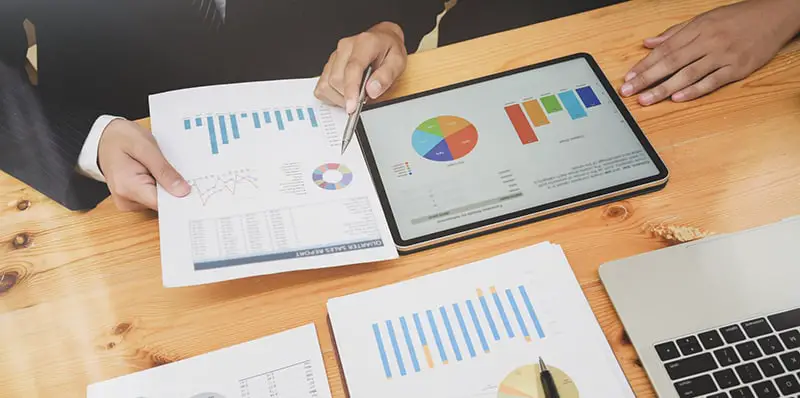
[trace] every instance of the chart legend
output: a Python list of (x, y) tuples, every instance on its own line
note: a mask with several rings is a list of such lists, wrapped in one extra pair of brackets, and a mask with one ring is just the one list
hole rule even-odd
[(375, 339), (376, 354), (381, 364), (386, 378), (401, 377), (457, 362), (467, 360), (492, 353), (492, 344), (516, 340), (529, 343), (536, 339), (545, 339), (545, 332), (526, 287), (520, 284), (517, 288), (498, 290), (494, 285), (485, 290), (478, 287), (473, 297), (460, 302), (443, 305), (372, 324), (372, 333)]

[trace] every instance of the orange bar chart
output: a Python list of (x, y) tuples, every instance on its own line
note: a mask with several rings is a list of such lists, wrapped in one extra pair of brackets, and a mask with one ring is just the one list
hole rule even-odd
[(531, 121), (535, 127), (538, 127), (546, 125), (550, 123), (547, 117), (538, 100), (533, 99), (525, 102), (524, 101), (523, 105)]

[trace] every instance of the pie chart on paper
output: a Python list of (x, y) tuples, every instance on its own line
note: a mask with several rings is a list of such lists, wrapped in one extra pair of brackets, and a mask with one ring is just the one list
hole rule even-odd
[(424, 158), (435, 162), (447, 162), (457, 160), (469, 154), (477, 146), (478, 134), (476, 127), (465, 119), (455, 116), (439, 116), (425, 121), (418, 126), (412, 136), (412, 144), (415, 151)]
[[(539, 364), (520, 367), (513, 371), (500, 383), (497, 398), (545, 398), (544, 391), (539, 380)], [(569, 376), (559, 369), (549, 365), (546, 367), (550, 370), (561, 398), (579, 398), (579, 393), (577, 387)]]

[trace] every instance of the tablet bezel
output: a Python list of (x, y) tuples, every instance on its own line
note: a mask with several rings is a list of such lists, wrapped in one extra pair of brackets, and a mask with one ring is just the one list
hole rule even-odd
[(593, 57), (587, 53), (577, 53), (562, 57), (434, 89), (365, 106), (363, 112), (408, 101), (438, 93), (455, 90), (472, 85), (577, 59), (584, 59), (589, 65), (594, 73), (656, 167), (660, 171), (657, 175), (620, 184), (560, 200), (524, 209), (407, 240), (402, 238), (394, 214), (363, 124), (359, 118), (356, 131), (368, 167), (391, 231), (396, 246), (402, 254), (429, 248), (510, 227), (596, 206), (627, 197), (654, 191), (664, 187), (669, 177), (669, 171)]

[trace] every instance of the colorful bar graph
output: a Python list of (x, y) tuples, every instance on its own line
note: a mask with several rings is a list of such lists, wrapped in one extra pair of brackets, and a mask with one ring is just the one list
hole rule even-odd
[(307, 109), (311, 123), (314, 128), (318, 127), (318, 125), (314, 109), (310, 107)]
[(420, 368), (415, 348), (412, 342), (411, 336), (409, 330), (405, 317), (400, 317), (401, 328), (402, 328), (405, 340), (411, 358), (413, 369), (414, 367), (415, 372), (420, 372)]
[(414, 312), (413, 317), (419, 339), (422, 346), (425, 357), (429, 368), (434, 368), (434, 364), (427, 338), (424, 333), (421, 321), (419, 315)]
[(253, 119), (254, 126), (256, 129), (260, 129), (261, 127), (261, 123), (259, 113), (255, 112), (252, 114), (253, 118), (252, 121)]
[(386, 325), (389, 335), (392, 346), (399, 370), (401, 376), (405, 376), (407, 374), (404, 362), (401, 353), (397, 338), (394, 330), (393, 325), (391, 320), (387, 320)]
[(523, 103), (525, 109), (528, 116), (535, 127), (538, 127), (546, 125), (550, 123), (545, 113), (541, 107), (539, 101), (535, 100), (530, 100)]
[(240, 137), (237, 118), (236, 119), (236, 115), (232, 114), (230, 116), (231, 125), (234, 139), (239, 139)]
[(382, 362), (386, 378), (389, 379), (393, 376), (392, 375), (387, 355), (379, 327), (379, 326), (376, 322), (373, 326), (374, 334), (379, 352), (380, 357)]
[(541, 103), (544, 107), (548, 114), (556, 113), (562, 111), (563, 109), (559, 101), (555, 95), (550, 95), (540, 98)]
[(495, 341), (499, 341), (500, 339), (499, 333), (493, 318), (489, 309), (488, 303), (481, 289), (477, 289), (477, 293), (484, 313), (493, 335)]
[(545, 334), (540, 323), (526, 289), (524, 286), (520, 285), (518, 288), (522, 296), (528, 311), (529, 315), (534, 323), (535, 328), (539, 337), (544, 339)]
[(462, 356), (451, 324), (445, 308), (440, 306), (440, 312), (448, 334), (449, 339), (457, 361), (462, 361)]
[(184, 122), (184, 126), (185, 130), (190, 130), (191, 128), (191, 120), (187, 119), (185, 119)]
[(524, 337), (526, 341), (530, 342), (532, 341), (526, 325), (522, 316), (522, 314), (510, 289), (506, 289), (506, 294), (516, 318)]
[(271, 117), (270, 113), (265, 111), (266, 112), (263, 112), (264, 119), (264, 123), (266, 124), (270, 124), (271, 122)]
[(588, 116), (588, 115), (583, 107), (580, 103), (574, 91), (568, 91), (557, 94), (572, 119), (574, 120)]
[(475, 358), (476, 353), (468, 330), (463, 316), (459, 306), (457, 303), (452, 305), (455, 313), (464, 338), (466, 345), (471, 357)]
[(208, 116), (207, 119), (208, 129), (211, 148), (212, 154), (215, 155), (219, 153), (214, 123), (213, 117)]
[(523, 145), (538, 142), (538, 138), (519, 104), (513, 104), (515, 105), (506, 106), (505, 110), (509, 118)]
[(241, 113), (240, 117), (244, 119), (244, 118), (248, 118), (249, 115), (246, 113)]
[(202, 118), (198, 117), (196, 118), (195, 119), (195, 126), (197, 127), (201, 127), (203, 123), (202, 120)]
[(509, 338), (514, 338), (514, 333), (503, 306), (499, 296), (495, 288), (496, 287), (491, 287), (490, 292), (492, 295), (496, 306), (500, 315)]
[(485, 353), (489, 353), (490, 351), (486, 337), (484, 333), (473, 304), (471, 300), (467, 300), (466, 303), (474, 326), (477, 332), (482, 348)]
[(279, 130), (282, 131), (284, 130), (284, 125), (282, 115), (280, 111), (274, 111), (276, 122), (278, 125)]
[(583, 103), (586, 108), (590, 108), (595, 106), (602, 105), (599, 99), (594, 92), (591, 86), (587, 86), (576, 89), (576, 91), (581, 99)]
[(299, 108), (296, 111), (298, 116), (298, 120), (305, 120), (305, 118), (304, 114), (303, 109)]
[(219, 116), (218, 119), (219, 119), (220, 127), (220, 132), (222, 140), (222, 144), (228, 144), (229, 142), (227, 132), (227, 128), (224, 116)]
[(286, 109), (285, 111), (287, 120), (288, 122), (292, 122), (294, 120), (293, 118), (293, 114), (291, 110), (290, 109)]
[(431, 310), (427, 310), (426, 312), (434, 337), (435, 343), (436, 341), (438, 352), (439, 350), (441, 360), (444, 365), (448, 364), (447, 356), (435, 321), (433, 314)]

